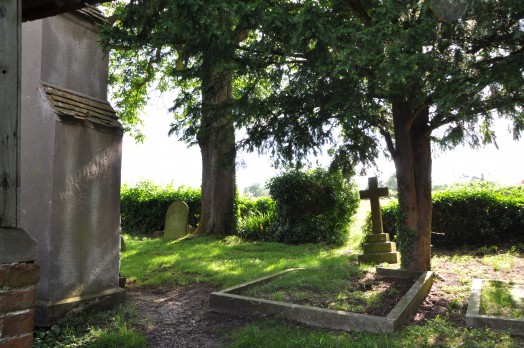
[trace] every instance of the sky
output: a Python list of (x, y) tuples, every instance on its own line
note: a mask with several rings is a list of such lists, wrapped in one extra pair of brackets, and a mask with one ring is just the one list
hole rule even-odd
[[(201, 184), (201, 159), (198, 145), (189, 148), (174, 135), (168, 136), (169, 127), (173, 116), (167, 113), (168, 106), (163, 98), (156, 98), (150, 102), (145, 111), (143, 131), (146, 137), (145, 142), (137, 144), (128, 134), (124, 135), (123, 146), (122, 183), (133, 184), (143, 179), (147, 179), (163, 185), (171, 182), (176, 186), (183, 185), (198, 188)], [(524, 139), (515, 142), (507, 131), (509, 123), (499, 122), (496, 126), (498, 149), (493, 145), (488, 145), (484, 148), (473, 150), (466, 146), (460, 146), (453, 150), (434, 154), (432, 175), (434, 185), (449, 184), (458, 182), (469, 181), (471, 177), (479, 177), (483, 175), (485, 179), (504, 185), (520, 184), (524, 179)], [(257, 183), (264, 184), (270, 178), (278, 174), (281, 170), (273, 168), (271, 159), (267, 156), (258, 156), (257, 154), (239, 153), (237, 157), (237, 184), (241, 193), (245, 187)], [(370, 169), (366, 176), (378, 176), (379, 180), (386, 181), (394, 172), (393, 162), (385, 158), (381, 158), (377, 161), (379, 170)], [(327, 155), (311, 160), (325, 166), (329, 165), (329, 159)], [(367, 177), (355, 178), (361, 189), (367, 187)]]

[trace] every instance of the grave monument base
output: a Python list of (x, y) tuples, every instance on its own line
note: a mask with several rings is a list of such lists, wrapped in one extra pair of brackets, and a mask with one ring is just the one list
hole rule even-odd
[(66, 316), (69, 312), (73, 311), (77, 312), (81, 311), (110, 310), (121, 304), (124, 304), (126, 299), (126, 290), (122, 288), (115, 288), (92, 294), (73, 297), (57, 301), (50, 301), (36, 300), (35, 307), (35, 324), (38, 326), (49, 326), (55, 323), (60, 319)]
[(358, 256), (358, 262), (377, 264), (384, 263), (399, 263), (400, 257), (399, 253), (396, 250), (396, 244), (389, 239), (389, 234), (383, 232), (383, 227), (379, 198), (388, 196), (388, 188), (378, 188), (378, 180), (375, 176), (368, 179), (369, 189), (360, 191), (360, 199), (370, 199), (371, 209), (372, 233), (366, 236), (364, 244), (362, 244), (363, 254)]
[(366, 254), (358, 255), (358, 262), (377, 264), (383, 263), (387, 263), (394, 264), (399, 263), (400, 259), (399, 253), (397, 252), (387, 252), (383, 253), (378, 253)]
[(377, 264), (385, 262), (394, 264), (399, 263), (400, 259), (400, 255), (396, 250), (396, 243), (389, 241), (389, 234), (385, 233), (380, 233), (378, 234), (371, 234), (365, 237), (365, 242), (362, 246), (364, 253), (363, 255), (359, 255), (358, 258), (359, 262), (369, 263), (373, 263)]

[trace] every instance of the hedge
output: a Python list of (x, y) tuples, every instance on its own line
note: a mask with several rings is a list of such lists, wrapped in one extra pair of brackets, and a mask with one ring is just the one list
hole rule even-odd
[[(125, 185), (121, 186), (121, 220), (123, 232), (134, 235), (151, 235), (158, 231), (163, 231), (167, 209), (171, 203), (177, 200), (181, 200), (187, 203), (189, 208), (189, 224), (193, 226), (197, 226), (200, 217), (201, 201), (201, 190), (183, 186), (176, 188), (172, 185), (163, 186), (157, 185), (150, 181), (142, 181), (133, 186)], [(254, 216), (260, 214), (266, 214), (274, 210), (274, 202), (269, 197), (261, 198), (257, 198), (237, 197), (238, 216), (241, 220), (249, 216)]]
[(200, 190), (183, 186), (176, 188), (172, 185), (162, 186), (157, 185), (150, 181), (141, 181), (134, 186), (124, 185), (121, 188), (121, 204), (120, 202), (122, 231), (125, 233), (136, 235), (150, 235), (157, 231), (164, 231), (164, 226), (166, 213), (169, 206), (173, 201), (180, 200), (186, 202), (189, 208), (189, 224), (193, 226), (197, 225), (200, 217), (201, 201), (201, 194)]
[[(433, 216), (432, 231), (437, 233), (432, 234), (432, 244), (438, 247), (474, 245), (479, 245), (511, 243), (519, 243), (524, 242), (524, 185), (509, 187), (500, 187), (484, 183), (453, 186), (433, 193)], [(398, 203), (394, 202), (382, 208), (384, 230), (394, 236), (395, 232), (395, 217), (398, 210)], [(370, 224), (369, 218), (364, 229), (369, 230)]]

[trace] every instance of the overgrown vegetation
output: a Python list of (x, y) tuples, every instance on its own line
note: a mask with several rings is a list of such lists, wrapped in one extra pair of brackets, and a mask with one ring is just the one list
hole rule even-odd
[(70, 347), (107, 348), (117, 347), (128, 348), (142, 348), (147, 347), (144, 335), (128, 327), (136, 318), (136, 310), (130, 306), (121, 306), (115, 310), (104, 312), (99, 312), (87, 314), (82, 312), (67, 317), (59, 321), (59, 323), (48, 328), (37, 328), (34, 332), (33, 348)]
[[(432, 242), (433, 246), (454, 246), (475, 245), (480, 246), (488, 244), (519, 243), (524, 243), (524, 185), (509, 187), (501, 187), (489, 184), (477, 183), (471, 184), (451, 186), (433, 193), (433, 207)], [(384, 230), (392, 235), (396, 234), (396, 217), (400, 208), (395, 200), (386, 206), (382, 207)], [(370, 222), (368, 218), (365, 228), (369, 230)]]
[(307, 171), (291, 171), (270, 179), (268, 184), (270, 195), (275, 201), (276, 207), (274, 221), (271, 227), (271, 240), (281, 242), (294, 244), (299, 243), (316, 243), (321, 242), (342, 245), (347, 239), (350, 222), (359, 205), (359, 199), (355, 184), (347, 179), (339, 172), (330, 172), (320, 168)]

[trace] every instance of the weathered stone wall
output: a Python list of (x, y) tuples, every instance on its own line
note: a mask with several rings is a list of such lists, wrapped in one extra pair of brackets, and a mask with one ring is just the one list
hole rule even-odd
[(96, 23), (76, 14), (61, 15), (23, 24), (22, 60), (21, 155), (20, 224), (37, 242), (36, 262), (41, 268), (41, 280), (37, 289), (35, 324), (45, 326), (51, 324), (74, 308), (120, 303), (126, 298), (119, 286), (119, 211), (122, 128), (106, 99), (107, 87), (108, 62), (98, 43)]
[(39, 266), (32, 263), (23, 263), (19, 264), (4, 264), (0, 265), (0, 348), (32, 347), (33, 339), (34, 308), (36, 287), (39, 279)]

